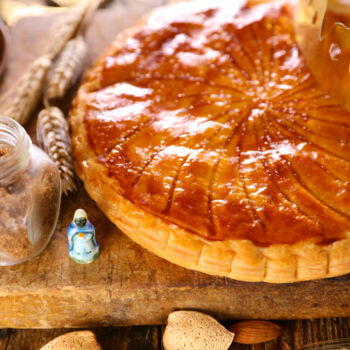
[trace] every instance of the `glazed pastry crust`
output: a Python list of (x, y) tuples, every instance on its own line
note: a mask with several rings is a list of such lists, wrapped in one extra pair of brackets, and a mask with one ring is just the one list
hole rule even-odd
[[(86, 190), (109, 219), (134, 241), (161, 257), (181, 266), (213, 275), (224, 276), (243, 281), (261, 281), (277, 283), (284, 283), (338, 276), (350, 272), (350, 234), (346, 238), (329, 245), (320, 246), (311, 242), (302, 242), (292, 245), (282, 244), (261, 248), (246, 240), (234, 240), (215, 242), (204, 239), (168, 221), (142, 209), (120, 195), (116, 189), (118, 185), (116, 179), (109, 177), (106, 168), (97, 161), (96, 157), (90, 149), (88, 144), (85, 130), (78, 127), (82, 124), (85, 113), (84, 105), (79, 104), (79, 108), (75, 108), (71, 116), (72, 129), (80, 133), (73, 132), (74, 151), (78, 176), (83, 180)], [(80, 102), (84, 97), (80, 96)]]
[(320, 245), (309, 240), (291, 244), (272, 244), (266, 247), (260, 247), (247, 240), (235, 239), (219, 241), (212, 241), (204, 238), (179, 225), (174, 223), (139, 206), (123, 196), (123, 190), (119, 181), (114, 177), (109, 176), (107, 167), (99, 161), (90, 146), (84, 122), (87, 111), (88, 91), (100, 89), (99, 77), (101, 73), (103, 59), (125, 45), (127, 39), (133, 36), (147, 20), (143, 19), (135, 26), (121, 34), (110, 48), (97, 62), (86, 78), (74, 102), (70, 120), (72, 131), (73, 148), (77, 173), (82, 180), (87, 191), (110, 220), (134, 241), (161, 257), (181, 266), (213, 275), (222, 276), (244, 281), (261, 281), (277, 283), (284, 283), (316, 279), (342, 275), (350, 272), (350, 232), (344, 238), (330, 244)]

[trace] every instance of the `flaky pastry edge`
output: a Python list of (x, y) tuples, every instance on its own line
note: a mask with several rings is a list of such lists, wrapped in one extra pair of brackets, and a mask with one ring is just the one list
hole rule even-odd
[(345, 238), (327, 245), (318, 245), (311, 241), (301, 241), (292, 245), (288, 244), (273, 244), (267, 247), (259, 247), (250, 241), (236, 239), (221, 241), (211, 241), (197, 235), (182, 227), (143, 209), (121, 195), (122, 191), (119, 181), (115, 178), (109, 177), (107, 168), (99, 162), (89, 145), (84, 120), (86, 113), (86, 102), (88, 98), (88, 92), (99, 88), (99, 78), (103, 59), (111, 54), (124, 45), (127, 39), (133, 36), (146, 21), (146, 16), (134, 26), (120, 34), (105, 53), (97, 61), (94, 67), (87, 75), (74, 101), (70, 116), (70, 122), (72, 133), (72, 143), (77, 175), (81, 178), (88, 193), (107, 217), (131, 239), (153, 253), (171, 262), (186, 268), (203, 272), (212, 275), (227, 277), (238, 280), (253, 282), (287, 283), (333, 277), (350, 273), (350, 232), (347, 232)]

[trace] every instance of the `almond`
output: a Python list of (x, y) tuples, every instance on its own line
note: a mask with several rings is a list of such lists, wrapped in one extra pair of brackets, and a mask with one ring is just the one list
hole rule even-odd
[(274, 339), (279, 337), (282, 332), (282, 328), (278, 325), (272, 322), (259, 320), (249, 320), (236, 323), (230, 326), (229, 330), (235, 334), (234, 341), (235, 342), (243, 344), (254, 344), (266, 342)]
[(54, 339), (39, 350), (102, 350), (96, 339), (95, 335), (90, 331), (75, 331), (77, 332), (72, 332), (64, 334)]
[(234, 337), (234, 335), (212, 317), (208, 315), (194, 311), (185, 310), (181, 311), (176, 311), (170, 314), (168, 318), (168, 322), (163, 337), (163, 343), (165, 350), (209, 350), (213, 349), (218, 350), (227, 350), (230, 346)]

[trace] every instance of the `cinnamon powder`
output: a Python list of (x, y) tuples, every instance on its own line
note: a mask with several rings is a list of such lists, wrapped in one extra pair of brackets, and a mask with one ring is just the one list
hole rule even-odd
[[(26, 184), (28, 181), (28, 176), (25, 174), (21, 174), (16, 179), (17, 181), (6, 186), (0, 186), (0, 252), (6, 256), (10, 260), (17, 260), (25, 259), (30, 249), (30, 245), (27, 236), (27, 230), (25, 217), (27, 213), (28, 197), (28, 192), (26, 189)], [(0, 147), (0, 155), (2, 156), (6, 155), (8, 151), (4, 147)]]
[(4, 144), (0, 144), (0, 157), (7, 155), (12, 149), (13, 148), (9, 146)]
[[(6, 186), (0, 186), (0, 261), (18, 261), (25, 260), (37, 254), (45, 245), (53, 227), (60, 193), (56, 189), (56, 184), (57, 178), (52, 170), (45, 168), (44, 176), (34, 180), (25, 172), (18, 175), (13, 183)], [(5, 155), (9, 150), (0, 149), (1, 156)]]

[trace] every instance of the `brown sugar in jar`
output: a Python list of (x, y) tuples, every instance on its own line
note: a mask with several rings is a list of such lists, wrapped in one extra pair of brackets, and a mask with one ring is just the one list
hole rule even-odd
[(56, 166), (42, 150), (32, 144), (28, 135), (18, 123), (6, 117), (0, 117), (0, 265), (11, 265), (23, 262), (41, 253), (52, 237), (57, 221), (60, 205), (61, 192), (60, 177)]

